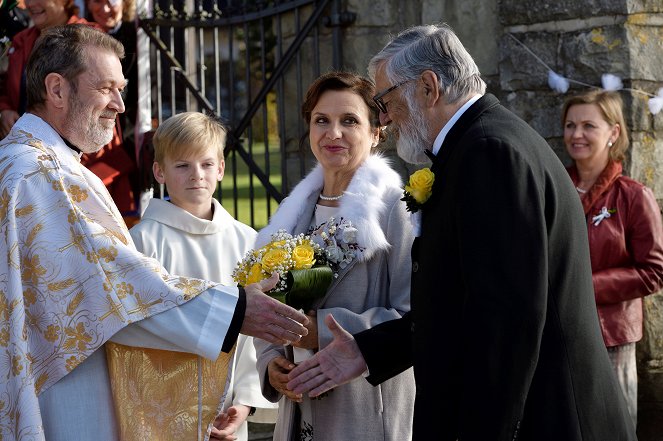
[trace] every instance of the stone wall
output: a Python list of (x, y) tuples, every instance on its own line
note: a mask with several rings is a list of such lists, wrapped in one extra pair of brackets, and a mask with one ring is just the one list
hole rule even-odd
[[(612, 73), (622, 78), (625, 87), (642, 90), (654, 94), (663, 84), (663, 68), (660, 54), (663, 47), (663, 23), (660, 2), (595, 1), (591, 2), (562, 1), (542, 6), (540, 1), (502, 2), (500, 16), (504, 32), (500, 39), (500, 60), (499, 65), (500, 91), (508, 106), (526, 120), (546, 138), (564, 162), (569, 162), (562, 144), (562, 132), (559, 118), (561, 105), (564, 98), (547, 87), (547, 69), (520, 45), (507, 35), (509, 33), (522, 42), (553, 70), (564, 77), (600, 87), (602, 73)], [(660, 439), (663, 412), (663, 296), (659, 294), (645, 299), (645, 336), (638, 346), (639, 394), (639, 438), (644, 441)], [(663, 113), (653, 117), (647, 106), (647, 95), (631, 91), (623, 91), (627, 121), (630, 131), (631, 147), (625, 165), (625, 173), (653, 188), (660, 205), (663, 199), (663, 125)], [(570, 93), (587, 87), (572, 83)]]
[[(479, 65), (490, 92), (502, 100), (503, 104), (527, 121), (548, 140), (563, 162), (569, 163), (562, 144), (560, 109), (565, 96), (550, 90), (547, 82), (548, 68), (565, 77), (600, 87), (602, 74), (611, 73), (620, 77), (626, 88), (638, 89), (654, 94), (663, 86), (663, 3), (659, 0), (560, 0), (553, 2), (533, 0), (385, 0), (378, 2), (348, 0), (344, 3), (348, 10), (357, 13), (357, 23), (344, 30), (344, 62), (346, 67), (365, 73), (369, 58), (384, 46), (389, 35), (414, 24), (446, 22), (453, 28)], [(639, 393), (639, 436), (641, 441), (660, 440), (663, 421), (663, 296), (658, 294), (645, 299), (645, 336), (638, 345)], [(663, 201), (663, 112), (654, 117), (647, 108), (647, 95), (623, 90), (627, 120), (631, 134), (631, 149), (625, 165), (625, 173), (642, 182), (654, 190), (660, 205)], [(539, 61), (512, 37), (523, 43), (538, 57)], [(573, 83), (570, 93), (585, 87)]]

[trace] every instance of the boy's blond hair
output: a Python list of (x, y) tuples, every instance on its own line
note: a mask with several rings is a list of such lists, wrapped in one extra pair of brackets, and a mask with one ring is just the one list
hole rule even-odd
[(164, 121), (157, 129), (153, 137), (154, 155), (154, 160), (162, 166), (166, 158), (180, 158), (184, 159), (202, 152), (211, 147), (216, 148), (219, 161), (224, 159), (223, 151), (225, 144), (227, 131), (223, 124), (211, 116), (198, 112), (185, 112), (173, 116)]

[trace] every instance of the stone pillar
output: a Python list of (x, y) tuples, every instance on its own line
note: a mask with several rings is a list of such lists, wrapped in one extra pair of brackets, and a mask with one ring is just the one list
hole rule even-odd
[[(649, 441), (660, 440), (663, 432), (663, 293), (645, 298), (644, 305), (645, 323), (643, 340), (638, 344), (639, 402), (638, 434), (641, 441)], [(648, 1), (629, 12), (624, 27), (628, 45), (629, 61), (628, 65), (631, 83), (631, 87), (654, 93), (663, 86), (663, 58), (660, 53), (663, 48), (663, 6), (662, 2)], [(646, 102), (648, 97), (641, 94), (633, 94), (632, 104), (628, 123), (632, 131), (631, 136), (632, 146), (628, 174), (654, 190), (660, 207), (663, 203), (663, 113), (653, 116), (648, 110)]]
[[(563, 161), (569, 163), (563, 147), (560, 117), (561, 107), (564, 97), (549, 89), (547, 82), (548, 67), (564, 77), (600, 87), (602, 74), (611, 73), (621, 78), (625, 86), (654, 94), (663, 84), (663, 67), (660, 53), (663, 36), (661, 5), (648, 2), (638, 5), (625, 1), (598, 0), (590, 11), (582, 2), (566, 1), (542, 4), (535, 0), (516, 2), (502, 2), (499, 14), (504, 27), (500, 42), (501, 53), (499, 69), (501, 92), (506, 104), (538, 130), (547, 139)], [(645, 299), (645, 336), (638, 346), (639, 394), (639, 419), (638, 432), (640, 439), (646, 441), (660, 438), (660, 423), (663, 417), (663, 296), (658, 294)], [(630, 129), (631, 148), (625, 164), (625, 173), (653, 189), (660, 203), (663, 198), (663, 176), (660, 171), (663, 160), (663, 128), (661, 115), (653, 116), (647, 108), (647, 95), (626, 90), (621, 93), (624, 100), (627, 123)], [(535, 57), (511, 38), (509, 33), (523, 43), (542, 60), (537, 62)], [(587, 87), (572, 83), (569, 94)]]

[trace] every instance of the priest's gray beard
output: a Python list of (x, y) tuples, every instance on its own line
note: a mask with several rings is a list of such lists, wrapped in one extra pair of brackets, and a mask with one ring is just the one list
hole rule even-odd
[(430, 124), (424, 117), (423, 111), (411, 100), (406, 98), (408, 110), (408, 116), (403, 123), (398, 126), (397, 152), (400, 157), (411, 164), (423, 164), (429, 162), (429, 159), (424, 152), (425, 149), (431, 147), (431, 142), (428, 140)]
[[(70, 113), (66, 123), (69, 135), (68, 140), (85, 153), (93, 153), (98, 151), (113, 139), (114, 124), (109, 121), (115, 114), (114, 112), (105, 110), (98, 112), (91, 106), (87, 105), (80, 100), (75, 92), (69, 97)], [(102, 116), (106, 118), (104, 122), (100, 121)]]

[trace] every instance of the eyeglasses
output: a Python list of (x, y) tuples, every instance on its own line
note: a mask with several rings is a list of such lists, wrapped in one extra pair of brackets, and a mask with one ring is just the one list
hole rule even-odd
[(383, 98), (386, 95), (410, 80), (405, 80), (401, 82), (394, 85), (379, 93), (372, 98), (378, 108), (381, 112), (386, 114), (387, 110), (386, 103), (384, 103)]

